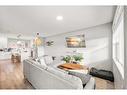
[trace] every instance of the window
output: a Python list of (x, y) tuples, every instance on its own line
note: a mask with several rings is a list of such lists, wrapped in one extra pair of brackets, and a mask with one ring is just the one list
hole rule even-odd
[(116, 24), (115, 28), (113, 32), (113, 59), (118, 68), (122, 75), (123, 77), (124, 75), (124, 20), (123, 16), (124, 16), (123, 12), (122, 12)]

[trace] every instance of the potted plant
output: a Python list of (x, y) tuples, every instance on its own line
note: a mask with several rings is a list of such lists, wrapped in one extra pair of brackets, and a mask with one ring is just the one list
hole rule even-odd
[(70, 63), (71, 59), (72, 59), (71, 56), (68, 55), (68, 56), (63, 57), (63, 59), (61, 59), (67, 63)]
[(79, 63), (84, 59), (82, 55), (83, 54), (79, 54), (77, 55), (73, 55), (73, 58), (75, 62), (73, 63)]

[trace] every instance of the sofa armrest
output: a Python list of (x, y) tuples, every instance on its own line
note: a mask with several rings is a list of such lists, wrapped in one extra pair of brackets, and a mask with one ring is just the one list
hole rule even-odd
[(85, 89), (95, 89), (96, 83), (95, 84), (95, 80), (92, 76), (91, 78), (84, 88)]

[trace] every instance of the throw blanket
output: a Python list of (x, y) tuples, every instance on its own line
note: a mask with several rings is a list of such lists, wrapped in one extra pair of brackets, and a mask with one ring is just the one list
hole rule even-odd
[(68, 74), (73, 75), (80, 78), (83, 84), (83, 85), (88, 84), (86, 83), (90, 80), (91, 76), (92, 75), (80, 73), (78, 72), (68, 71)]

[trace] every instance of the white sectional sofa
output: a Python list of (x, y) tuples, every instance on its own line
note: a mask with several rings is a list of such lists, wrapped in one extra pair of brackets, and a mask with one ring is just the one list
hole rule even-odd
[(25, 60), (23, 61), (24, 65), (23, 63), (24, 74), (25, 78), (32, 84), (35, 89), (94, 89), (95, 87), (95, 82), (94, 78), (91, 77), (91, 78), (84, 88), (83, 87), (81, 79), (75, 76), (71, 75), (70, 75), (65, 71), (55, 68), (53, 68), (49, 66), (43, 66), (32, 60)]

